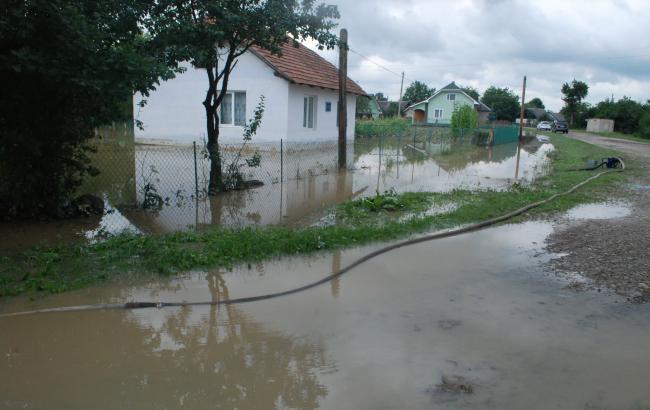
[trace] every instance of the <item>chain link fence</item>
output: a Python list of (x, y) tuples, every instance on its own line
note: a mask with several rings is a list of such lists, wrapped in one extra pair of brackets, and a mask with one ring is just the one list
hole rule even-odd
[[(478, 147), (498, 144), (494, 138), (500, 131), (493, 129), (453, 130), (447, 127), (407, 126), (364, 124), (356, 139), (347, 144), (347, 167), (342, 170), (338, 168), (338, 146), (336, 140), (303, 142), (282, 140), (259, 143), (222, 143), (219, 148), (223, 178), (230, 190), (209, 196), (211, 161), (205, 143), (177, 144), (135, 143), (131, 140), (106, 138), (99, 143), (92, 161), (101, 173), (86, 182), (79, 193), (99, 196), (104, 200), (106, 212), (94, 234), (113, 233), (124, 231), (155, 233), (201, 228), (215, 225), (236, 227), (272, 224), (293, 224), (303, 226), (318, 222), (323, 216), (322, 210), (346, 200), (388, 189), (437, 189), (437, 186), (427, 185), (429, 179), (439, 178), (441, 173), (440, 162), (451, 169), (463, 165), (454, 165), (451, 156), (441, 157), (458, 147)], [(498, 150), (507, 159), (515, 154), (509, 150)], [(405, 173), (410, 173), (410, 185), (404, 183)], [(487, 154), (479, 150), (476, 155), (487, 158)], [(428, 159), (439, 156), (438, 165)], [(495, 153), (490, 151), (490, 161)]]

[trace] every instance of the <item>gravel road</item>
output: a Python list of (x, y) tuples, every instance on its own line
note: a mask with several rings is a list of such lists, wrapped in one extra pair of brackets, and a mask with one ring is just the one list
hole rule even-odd
[(568, 255), (554, 261), (555, 268), (560, 271), (579, 273), (593, 280), (596, 287), (607, 287), (628, 298), (632, 302), (641, 303), (650, 301), (650, 209), (648, 205), (650, 201), (650, 143), (644, 143), (604, 137), (583, 133), (571, 132), (568, 136), (590, 143), (619, 151), (629, 158), (634, 156), (636, 165), (642, 170), (619, 190), (617, 199), (622, 199), (629, 203), (632, 211), (629, 215), (623, 218), (604, 220), (586, 220), (573, 222), (557, 230), (547, 239), (547, 248), (551, 251)]

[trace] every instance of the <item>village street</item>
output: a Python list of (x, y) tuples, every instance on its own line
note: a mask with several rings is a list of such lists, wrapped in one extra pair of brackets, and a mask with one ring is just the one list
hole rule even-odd
[(610, 219), (588, 219), (557, 230), (548, 240), (549, 249), (558, 253), (568, 254), (554, 263), (557, 269), (580, 273), (595, 280), (596, 286), (603, 285), (615, 289), (617, 293), (624, 295), (637, 302), (646, 301), (650, 298), (650, 260), (647, 256), (647, 245), (650, 234), (650, 210), (647, 205), (650, 200), (650, 144), (577, 132), (570, 132), (569, 137), (618, 151), (627, 159), (629, 171), (632, 175), (630, 183), (617, 188), (616, 192), (612, 192), (612, 201), (620, 200), (630, 208), (630, 214), (622, 218)]

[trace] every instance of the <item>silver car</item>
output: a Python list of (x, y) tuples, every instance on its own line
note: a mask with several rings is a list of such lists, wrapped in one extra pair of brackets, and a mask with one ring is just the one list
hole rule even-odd
[(541, 121), (541, 122), (537, 124), (537, 130), (544, 131), (551, 131), (552, 129), (552, 125), (550, 122), (546, 121)]

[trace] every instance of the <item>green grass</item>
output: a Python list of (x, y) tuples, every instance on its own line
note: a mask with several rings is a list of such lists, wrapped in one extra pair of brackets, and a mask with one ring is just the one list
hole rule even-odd
[(615, 138), (633, 141), (639, 142), (650, 143), (650, 139), (644, 138), (631, 134), (626, 134), (618, 132), (602, 132), (596, 133), (592, 132), (588, 132), (584, 132), (588, 134), (593, 134), (606, 137)]
[[(447, 193), (413, 193), (397, 194), (390, 192), (371, 198), (345, 202), (332, 209), (337, 223), (331, 226), (311, 227), (297, 230), (279, 226), (238, 229), (215, 228), (207, 231), (152, 235), (123, 234), (94, 245), (66, 246), (48, 249), (33, 249), (22, 254), (3, 258), (0, 262), (0, 298), (24, 294), (58, 293), (104, 281), (174, 274), (194, 269), (230, 268), (239, 263), (260, 261), (284, 255), (295, 255), (342, 248), (378, 241), (391, 240), (421, 232), (452, 227), (496, 217), (535, 201), (546, 198), (555, 193), (565, 191), (591, 174), (572, 171), (585, 164), (588, 159), (613, 155), (610, 151), (561, 136), (552, 136), (556, 149), (552, 154), (552, 169), (550, 175), (527, 187), (516, 185), (509, 190), (500, 192), (489, 190), (476, 191), (458, 190)], [(604, 199), (614, 194), (618, 185), (626, 179), (626, 174), (607, 174), (575, 193), (561, 198), (529, 213), (527, 217), (565, 211), (576, 204)], [(451, 203), (458, 205), (452, 211), (432, 216), (422, 213), (433, 205), (441, 205)]]
[[(620, 132), (590, 132), (583, 128), (571, 128), (570, 131), (581, 133), (601, 136), (605, 137), (621, 139), (639, 142), (650, 143), (650, 138), (644, 138), (638, 135), (634, 134), (627, 134)], [(532, 130), (536, 130), (535, 128), (527, 127), (527, 129)]]

